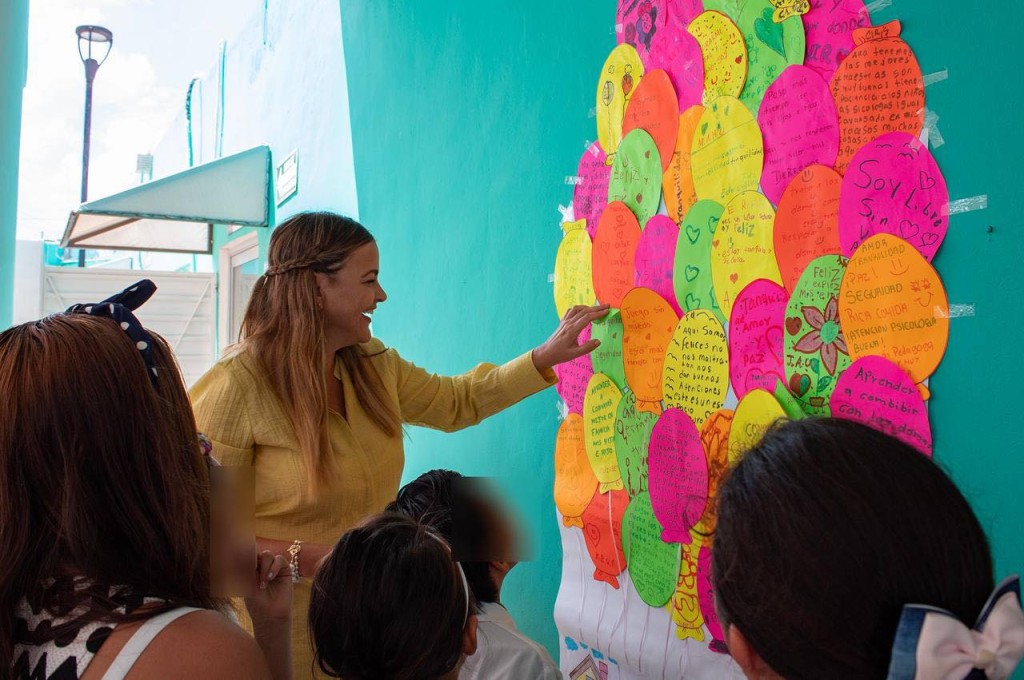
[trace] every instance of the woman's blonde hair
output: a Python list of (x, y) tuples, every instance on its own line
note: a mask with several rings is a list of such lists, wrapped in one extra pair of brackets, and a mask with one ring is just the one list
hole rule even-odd
[[(374, 241), (370, 232), (355, 220), (328, 212), (305, 212), (291, 217), (276, 228), (270, 242), (267, 271), (255, 284), (242, 322), (238, 350), (249, 353), (263, 368), (273, 389), (289, 413), (307, 468), (309, 487), (314, 491), (335, 478), (337, 471), (331, 451), (328, 430), (327, 382), (323, 367), (326, 339), (322, 299), (314, 274), (319, 273), (331, 274), (341, 268), (356, 249)], [(338, 351), (338, 355), (352, 380), (359, 404), (379, 428), (390, 437), (400, 434), (400, 417), (368, 355), (360, 346), (354, 345)]]

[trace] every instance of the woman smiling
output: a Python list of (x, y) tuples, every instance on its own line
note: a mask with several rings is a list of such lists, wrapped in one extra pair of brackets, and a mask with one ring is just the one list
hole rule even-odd
[(404, 464), (402, 425), (414, 424), (451, 432), (468, 427), (555, 383), (552, 367), (594, 350), (598, 342), (577, 345), (579, 331), (608, 310), (603, 306), (570, 309), (549, 341), (504, 365), (481, 364), (468, 373), (453, 378), (434, 375), (414, 365), (370, 335), (370, 315), (387, 297), (379, 281), (379, 252), (370, 232), (353, 220), (330, 213), (302, 213), (281, 224), (272, 235), (267, 270), (255, 286), (241, 328), (241, 341), (193, 387), (191, 394), (198, 426), (213, 442), (214, 454), (226, 465), (254, 465), (256, 482), (256, 526), (261, 550), (290, 553), (297, 578), (293, 622), (295, 678), (311, 677), (312, 657), (306, 625), (310, 580), (316, 565), (343, 533), (365, 518), (382, 511), (396, 496)]

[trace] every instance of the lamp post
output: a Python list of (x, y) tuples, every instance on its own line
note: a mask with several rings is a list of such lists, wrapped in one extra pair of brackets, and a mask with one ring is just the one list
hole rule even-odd
[[(104, 27), (87, 25), (76, 27), (79, 53), (85, 69), (86, 84), (83, 141), (81, 196), (81, 203), (86, 202), (88, 193), (88, 177), (90, 146), (92, 98), (93, 83), (99, 68), (109, 55), (113, 41), (112, 32)], [(85, 249), (80, 249), (78, 258), (80, 267), (85, 267)], [(97, 53), (94, 57), (94, 47)]]

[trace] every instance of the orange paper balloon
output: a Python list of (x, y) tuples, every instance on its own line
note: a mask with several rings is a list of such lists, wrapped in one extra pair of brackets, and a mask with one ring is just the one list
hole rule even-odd
[(623, 138), (636, 127), (645, 130), (653, 139), (660, 155), (663, 172), (668, 169), (676, 143), (679, 126), (679, 112), (678, 99), (669, 76), (664, 70), (656, 69), (646, 73), (627, 104), (623, 124)]
[(696, 529), (702, 536), (704, 543), (710, 547), (717, 520), (717, 505), (714, 501), (719, 486), (729, 469), (728, 446), (734, 412), (727, 409), (722, 409), (712, 414), (704, 423), (700, 430), (700, 435), (707, 459), (709, 488), (707, 504), (704, 515)]
[(613, 307), (619, 307), (625, 294), (634, 286), (634, 277), (635, 255), (642, 233), (636, 217), (628, 206), (619, 200), (609, 204), (602, 214), (594, 239), (592, 250), (592, 273), (595, 293), (600, 302), (609, 304)]
[(608, 583), (615, 589), (619, 588), (617, 576), (625, 570), (626, 561), (622, 546), (622, 520), (629, 503), (629, 494), (624, 490), (615, 490), (605, 494), (596, 491), (583, 515), (583, 532), (588, 551), (595, 566), (594, 579)]
[(915, 248), (899, 237), (884, 232), (865, 240), (851, 258), (841, 284), (839, 315), (851, 361), (870, 355), (881, 356), (896, 364), (918, 384), (931, 375), (940, 362), (945, 351), (949, 332), (949, 309), (947, 296), (937, 272)]
[(587, 455), (584, 439), (584, 424), (582, 416), (576, 413), (570, 413), (562, 423), (557, 434), (555, 453), (554, 499), (556, 506), (563, 516), (563, 522), (565, 526), (583, 527), (582, 516), (594, 494), (598, 484)]
[(692, 106), (679, 116), (678, 129), (674, 149), (663, 177), (663, 195), (669, 217), (677, 224), (681, 224), (692, 206), (696, 203), (697, 197), (693, 182), (691, 167), (691, 151), (696, 128), (705, 108), (701, 106)]
[(804, 270), (813, 259), (828, 254), (840, 255), (842, 251), (839, 235), (839, 201), (842, 178), (834, 169), (814, 163), (793, 178), (780, 199), (774, 221), (774, 248), (784, 286), (789, 293), (793, 292)]
[(662, 374), (667, 349), (679, 320), (678, 316), (667, 301), (652, 290), (645, 288), (635, 288), (626, 294), (621, 303), (621, 314), (624, 329), (623, 340), (623, 359), (627, 384), (636, 396), (638, 410), (659, 413), (663, 392)]
[(923, 127), (925, 99), (923, 76), (918, 62), (911, 48), (900, 38), (901, 26), (897, 20), (880, 26), (862, 28), (853, 32), (855, 48), (842, 62), (831, 80), (831, 89), (838, 114), (840, 134), (840, 148), (835, 168), (842, 174), (857, 151), (865, 144), (887, 132), (902, 131), (918, 137)]

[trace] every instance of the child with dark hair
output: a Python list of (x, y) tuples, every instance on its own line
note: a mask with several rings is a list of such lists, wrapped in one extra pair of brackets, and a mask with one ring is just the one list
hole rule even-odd
[(476, 650), (476, 620), (471, 593), (459, 565), (453, 560), (448, 544), (431, 529), (396, 513), (375, 516), (344, 534), (318, 568), (313, 581), (308, 622), (316, 666), (328, 676), (350, 680), (454, 680), (465, 657)]
[(717, 606), (731, 654), (749, 678), (931, 680), (992, 680), (1009, 677), (1024, 654), (1024, 624), (1017, 578), (1006, 579), (994, 592), (993, 567), (987, 539), (969, 504), (946, 474), (933, 461), (899, 440), (857, 423), (833, 419), (810, 419), (776, 426), (734, 468), (718, 491), (718, 517), (713, 546), (713, 575)]
[(500, 602), (500, 593), (505, 577), (516, 564), (515, 528), (500, 506), (478, 481), (449, 470), (431, 470), (400, 489), (397, 499), (388, 506), (388, 511), (400, 513), (434, 528), (451, 544), (454, 555), (460, 562), (478, 606), (477, 652), (467, 660), (458, 676), (463, 680), (556, 680), (562, 677), (557, 666), (543, 647), (520, 632), (510, 614)]

